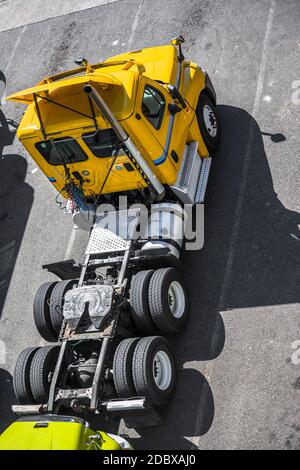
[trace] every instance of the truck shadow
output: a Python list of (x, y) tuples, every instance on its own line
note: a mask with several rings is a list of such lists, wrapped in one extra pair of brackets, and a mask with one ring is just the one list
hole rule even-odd
[[(198, 448), (198, 437), (207, 433), (210, 428), (214, 418), (214, 401), (211, 388), (208, 382), (200, 372), (192, 368), (184, 368), (177, 364), (178, 374), (176, 391), (169, 405), (162, 413), (163, 425), (158, 427), (139, 429), (136, 430), (140, 437), (129, 439), (135, 449), (154, 450), (152, 449), (177, 450), (192, 450)], [(205, 402), (205, 406), (202, 406), (202, 402)]]
[[(16, 123), (7, 119), (0, 107), (0, 317), (1, 315), (20, 246), (33, 201), (33, 189), (28, 184), (24, 182), (26, 176), (27, 166), (27, 162), (22, 156), (15, 154), (4, 154), (5, 147), (12, 145), (16, 131)], [(5, 78), (1, 71), (0, 76), (1, 84), (5, 83)], [(5, 91), (5, 87), (1, 87), (2, 93)]]
[[(218, 106), (222, 129), (222, 141), (211, 172), (205, 210), (205, 247), (199, 252), (186, 252), (184, 256), (184, 272), (191, 299), (191, 315), (183, 334), (171, 340), (179, 368), (177, 390), (165, 414), (163, 427), (139, 431), (141, 438), (132, 440), (135, 448), (164, 449), (193, 449), (200, 445), (196, 438), (208, 432), (213, 423), (215, 408), (213, 391), (205, 378), (199, 371), (192, 369), (194, 361), (209, 361), (219, 356), (224, 346), (226, 333), (220, 311), (228, 309), (295, 303), (299, 301), (300, 292), (297, 288), (297, 272), (299, 282), (299, 239), (297, 235), (297, 226), (300, 222), (299, 214), (285, 208), (279, 200), (275, 192), (260, 129), (255, 120), (244, 110), (229, 106)], [(223, 283), (231, 244), (238, 197), (242, 182), (245, 159), (250, 160), (245, 191), (230, 278), (224, 295)], [(285, 139), (272, 139), (272, 145), (280, 145)], [(199, 366), (205, 376), (205, 364)]]

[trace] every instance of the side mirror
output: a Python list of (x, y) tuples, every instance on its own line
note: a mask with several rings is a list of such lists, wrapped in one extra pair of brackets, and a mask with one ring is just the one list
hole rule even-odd
[(168, 91), (169, 91), (171, 95), (174, 100), (178, 100), (183, 109), (187, 108), (186, 107), (186, 103), (184, 99), (181, 94), (180, 94), (178, 90), (174, 85), (169, 84), (167, 85)]
[(176, 46), (178, 46), (184, 43), (185, 41), (182, 35), (180, 35), (180, 36), (172, 38), (171, 41), (172, 44)]
[(174, 46), (178, 46), (179, 48), (179, 54), (178, 59), (180, 63), (183, 62), (184, 58), (184, 55), (183, 55), (181, 46), (185, 41), (182, 35), (180, 35), (180, 36), (172, 38), (171, 41), (171, 42)]
[(76, 65), (81, 66), (79, 65), (83, 65), (87, 66), (88, 64), (87, 58), (86, 60), (84, 57), (79, 57), (75, 59), (74, 62)]

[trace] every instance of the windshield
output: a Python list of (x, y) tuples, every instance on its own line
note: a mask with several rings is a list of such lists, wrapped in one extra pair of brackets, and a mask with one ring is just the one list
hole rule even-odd
[(59, 139), (42, 141), (35, 144), (36, 148), (50, 165), (56, 166), (66, 164), (75, 163), (87, 160), (87, 156), (84, 151), (77, 142), (73, 139), (69, 137)]
[(103, 130), (99, 130), (95, 132), (90, 133), (86, 133), (82, 135), (82, 139), (94, 155), (99, 158), (103, 157), (107, 157), (111, 156), (118, 151), (121, 143), (114, 131), (111, 129), (107, 129)]

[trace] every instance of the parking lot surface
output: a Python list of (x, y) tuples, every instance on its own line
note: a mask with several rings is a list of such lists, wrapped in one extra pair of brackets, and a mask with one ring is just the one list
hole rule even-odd
[[(300, 378), (299, 255), (300, 233), (299, 200), (300, 22), (300, 4), (298, 0), (223, 1), (171, 0), (123, 0), (112, 2), (81, 2), (80, 9), (69, 5), (62, 11), (58, 5), (41, 14), (27, 12), (23, 20), (19, 1), (1, 0), (0, 9), (0, 166), (0, 427), (2, 431), (14, 418), (9, 408), (15, 400), (12, 387), (12, 374), (18, 354), (26, 347), (43, 344), (34, 327), (32, 309), (34, 294), (41, 283), (55, 278), (42, 270), (42, 264), (73, 257), (80, 260), (85, 248), (87, 234), (73, 230), (72, 220), (55, 204), (56, 193), (14, 136), (24, 108), (5, 101), (5, 96), (33, 85), (46, 76), (73, 66), (73, 59), (82, 55), (93, 63), (123, 51), (167, 43), (171, 37), (181, 34), (185, 37), (184, 54), (208, 71), (217, 91), (222, 133), (220, 149), (213, 163), (205, 209), (205, 245), (201, 251), (184, 253), (184, 271), (192, 306), (189, 323), (180, 336), (171, 338), (177, 363), (178, 383), (175, 395), (164, 413), (164, 424), (158, 428), (129, 430), (120, 422), (120, 431), (129, 435), (135, 449), (300, 449)], [(5, 8), (14, 8), (17, 14), (5, 17)]]

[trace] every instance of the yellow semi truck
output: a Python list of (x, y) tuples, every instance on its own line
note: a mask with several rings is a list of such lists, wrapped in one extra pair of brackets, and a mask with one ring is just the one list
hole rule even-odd
[[(18, 129), (18, 137), (55, 189), (68, 200), (74, 214), (92, 214), (90, 236), (82, 265), (69, 260), (42, 266), (61, 280), (42, 284), (34, 299), (34, 318), (37, 329), (45, 340), (56, 344), (43, 347), (28, 348), (19, 355), (14, 374), (14, 387), (19, 404), (12, 407), (20, 415), (57, 415), (61, 409), (68, 408), (76, 412), (113, 413), (123, 416), (128, 424), (136, 427), (161, 423), (159, 410), (168, 403), (175, 389), (176, 377), (175, 363), (169, 342), (165, 337), (182, 331), (189, 315), (189, 300), (181, 269), (180, 256), (183, 244), (184, 205), (203, 204), (212, 157), (219, 145), (220, 131), (216, 109), (216, 94), (208, 74), (193, 62), (185, 60), (182, 51), (183, 37), (172, 39), (173, 44), (128, 52), (91, 66), (83, 57), (76, 60), (78, 68), (45, 79), (35, 87), (11, 95), (8, 99), (26, 104), (27, 108)], [(121, 195), (126, 195), (130, 203), (141, 203), (152, 210), (146, 225), (148, 229), (141, 233), (141, 209), (135, 206), (126, 211), (118, 204)], [(102, 204), (108, 202), (114, 210), (101, 211)]]

